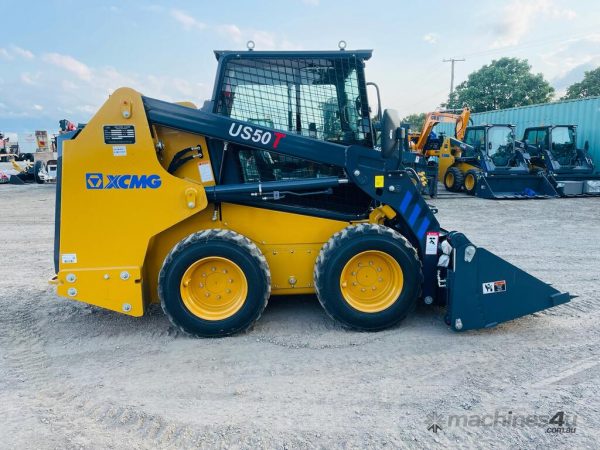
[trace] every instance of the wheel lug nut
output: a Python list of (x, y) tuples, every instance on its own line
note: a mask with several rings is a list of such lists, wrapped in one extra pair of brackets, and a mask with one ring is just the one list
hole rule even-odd
[(199, 285), (200, 288), (203, 288), (204, 286), (203, 282), (202, 284), (201, 282)]
[(345, 281), (343, 282), (342, 283), (342, 287), (345, 287), (343, 288), (347, 287), (347, 282)]
[(373, 265), (373, 261), (369, 261), (369, 265), (372, 266)]
[(357, 282), (354, 282), (352, 283), (354, 287), (355, 286), (357, 285)]
[(210, 293), (207, 292), (205, 295), (206, 297), (210, 297)]
[(230, 294), (228, 293), (231, 293), (231, 289), (227, 289), (226, 292), (226, 293)]
[(366, 290), (366, 288), (361, 288), (361, 292), (365, 292)]
[(378, 271), (376, 272), (381, 272), (382, 270), (381, 266), (380, 268), (379, 266), (376, 270)]
[(378, 280), (379, 282), (383, 282), (383, 278), (379, 278)]
[(219, 300), (221, 299), (221, 295), (217, 295), (216, 299), (217, 297), (217, 300)]
[(235, 281), (232, 279), (227, 280), (230, 282), (228, 283), (232, 283)]
[(212, 272), (216, 271), (216, 267), (211, 267), (211, 271), (214, 271)]
[(227, 269), (223, 269), (223, 273), (225, 274), (228, 273)]

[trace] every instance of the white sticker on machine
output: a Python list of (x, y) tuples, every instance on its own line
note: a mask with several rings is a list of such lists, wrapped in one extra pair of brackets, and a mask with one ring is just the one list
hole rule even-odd
[(210, 182), (214, 181), (214, 177), (210, 162), (200, 162), (198, 165), (199, 172), (201, 180), (204, 183)]
[(127, 156), (127, 151), (126, 146), (122, 145), (116, 145), (112, 147), (113, 149), (113, 156), (117, 157), (118, 156)]
[(75, 254), (62, 254), (61, 256), (61, 260), (63, 264), (70, 264), (77, 263), (77, 255)]
[(428, 255), (437, 255), (438, 246), (439, 238), (439, 232), (428, 232), (426, 236), (426, 244), (425, 253)]
[(486, 282), (482, 284), (483, 294), (490, 294), (504, 292), (508, 289), (507, 288), (506, 281), (504, 280), (499, 280), (501, 281)]

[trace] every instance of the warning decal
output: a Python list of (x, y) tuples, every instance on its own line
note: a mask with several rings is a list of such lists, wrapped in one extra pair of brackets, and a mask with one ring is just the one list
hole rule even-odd
[(507, 288), (506, 281), (504, 280), (499, 280), (501, 281), (487, 282), (482, 284), (483, 294), (490, 294), (504, 292), (508, 289)]
[(209, 162), (200, 162), (198, 165), (199, 172), (202, 183), (213, 182), (214, 178), (211, 166)]
[(439, 240), (439, 232), (428, 232), (426, 236), (426, 243), (425, 254), (430, 255), (437, 255), (438, 244)]

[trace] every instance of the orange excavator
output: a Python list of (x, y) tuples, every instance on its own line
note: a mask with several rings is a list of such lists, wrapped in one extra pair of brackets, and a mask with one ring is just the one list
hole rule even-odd
[[(456, 111), (436, 111), (428, 113), (421, 132), (409, 134), (409, 144), (411, 151), (423, 154), (426, 158), (434, 156), (438, 158), (438, 179), (443, 180), (447, 170), (453, 163), (453, 158), (450, 157), (453, 147), (460, 147), (470, 120), (470, 109), (466, 107), (459, 113)], [(455, 130), (454, 137), (442, 137), (432, 136), (432, 132), (434, 128), (438, 123), (455, 123)]]

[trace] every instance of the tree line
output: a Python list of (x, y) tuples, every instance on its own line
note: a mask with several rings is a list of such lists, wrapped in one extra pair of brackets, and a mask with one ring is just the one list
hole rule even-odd
[[(482, 112), (551, 102), (556, 91), (541, 73), (535, 74), (531, 72), (531, 66), (526, 59), (503, 57), (490, 63), (471, 73), (465, 81), (456, 86), (446, 102), (441, 105), (444, 109), (460, 109), (464, 106), (469, 106), (473, 112)], [(600, 95), (600, 66), (594, 70), (586, 71), (582, 80), (569, 86), (561, 100), (582, 98)], [(402, 121), (411, 124), (414, 129), (420, 129), (424, 122), (426, 113), (407, 115)]]

